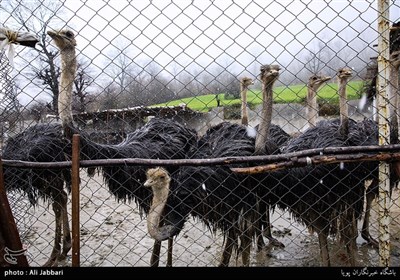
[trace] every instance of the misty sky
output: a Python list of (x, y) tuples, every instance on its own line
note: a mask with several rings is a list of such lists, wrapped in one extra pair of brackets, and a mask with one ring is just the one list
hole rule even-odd
[[(221, 0), (213, 1), (198, 0), (192, 1), (167, 1), (163, 0), (153, 1), (84, 1), (66, 0), (65, 5), (69, 10), (71, 19), (68, 25), (79, 31), (79, 42), (82, 52), (99, 60), (110, 50), (130, 46), (130, 50), (136, 58), (156, 59), (162, 66), (177, 60), (183, 67), (195, 60), (205, 66), (222, 56), (230, 56), (243, 65), (248, 65), (256, 56), (262, 60), (283, 63), (296, 55), (316, 37), (328, 42), (337, 36), (346, 41), (351, 41), (358, 36), (364, 36), (364, 40), (376, 40), (376, 37), (361, 35), (359, 33), (371, 34), (371, 28), (376, 29), (376, 1), (268, 1), (264, 0), (232, 1)], [(399, 16), (399, 10), (393, 8), (392, 19), (396, 20)]]
[[(77, 33), (78, 51), (90, 59), (92, 64), (99, 72), (103, 71), (113, 58), (124, 49), (131, 60), (138, 64), (154, 60), (171, 74), (177, 68), (189, 70), (193, 67), (205, 68), (214, 64), (225, 65), (239, 72), (251, 72), (254, 63), (278, 63), (284, 67), (303, 54), (305, 49), (312, 49), (317, 38), (327, 44), (340, 42), (346, 48), (351, 48), (354, 52), (361, 41), (371, 45), (377, 42), (377, 35), (374, 31), (377, 27), (377, 1), (291, 1), (243, 0), (238, 1), (218, 0), (214, 1), (200, 0), (189, 1), (185, 0), (170, 1), (162, 0), (149, 1), (139, 0), (132, 1), (116, 0), (105, 1), (93, 0), (84, 1), (74, 0), (64, 0), (64, 13), (58, 18), (51, 20), (53, 28), (72, 27)], [(399, 1), (391, 1), (390, 17), (392, 21), (399, 21)], [(12, 24), (12, 18), (7, 18), (6, 25)]]

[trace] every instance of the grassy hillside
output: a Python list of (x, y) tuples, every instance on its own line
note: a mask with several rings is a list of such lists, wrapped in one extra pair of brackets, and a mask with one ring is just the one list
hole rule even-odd
[[(274, 87), (274, 99), (275, 103), (304, 103), (307, 92), (307, 88), (305, 84), (301, 85), (287, 86)], [(190, 108), (197, 111), (208, 111), (217, 105), (216, 97), (214, 93), (209, 95), (205, 95), (170, 101), (166, 103), (158, 104), (153, 106), (175, 106), (184, 103)], [(318, 95), (318, 99), (331, 103), (338, 103), (338, 93), (337, 95), (338, 85), (335, 83), (330, 83), (320, 88)], [(362, 87), (363, 81), (350, 81), (347, 88), (348, 100), (357, 99), (361, 96), (359, 92)], [(250, 89), (247, 94), (247, 98), (250, 108), (261, 103), (260, 90)], [(231, 106), (240, 104), (240, 99), (224, 99), (224, 94), (220, 92), (219, 96), (220, 102), (220, 106)]]

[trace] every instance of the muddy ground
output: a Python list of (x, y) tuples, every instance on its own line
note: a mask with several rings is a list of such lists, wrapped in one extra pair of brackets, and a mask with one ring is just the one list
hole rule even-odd
[[(153, 241), (146, 232), (146, 223), (140, 217), (134, 202), (128, 203), (117, 202), (104, 185), (101, 176), (97, 175), (93, 178), (88, 178), (85, 173), (81, 172), (82, 177), (80, 202), (81, 212), (80, 218), (81, 222), (80, 258), (81, 266), (99, 267), (104, 266), (149, 266), (149, 263)], [(251, 266), (286, 266), (307, 267), (320, 266), (318, 241), (315, 234), (310, 234), (307, 229), (290, 219), (290, 215), (276, 210), (272, 217), (273, 231), (275, 237), (285, 244), (285, 248), (279, 249), (268, 246), (260, 251), (252, 249)], [(54, 233), (54, 217), (51, 207), (46, 203), (42, 203), (33, 209), (25, 199), (15, 195), (9, 195), (23, 244), (27, 249), (27, 255), (30, 265), (37, 266), (44, 264), (52, 249)], [(191, 219), (186, 225), (182, 233), (175, 239), (173, 253), (173, 266), (217, 266), (221, 255), (222, 238), (220, 233), (213, 235), (202, 223)], [(400, 201), (399, 192), (394, 192), (391, 212), (391, 266), (400, 266)], [(379, 266), (379, 261), (378, 251), (365, 244), (360, 236), (358, 242), (358, 258), (359, 266)], [(330, 238), (330, 252), (333, 266), (347, 266), (343, 249), (338, 246), (334, 238)], [(375, 202), (372, 214), (372, 234), (378, 237), (377, 206)], [(162, 246), (161, 267), (166, 265), (166, 244)], [(230, 266), (241, 266), (241, 259), (233, 257)], [(59, 265), (63, 266), (71, 266), (71, 253), (67, 260)]]

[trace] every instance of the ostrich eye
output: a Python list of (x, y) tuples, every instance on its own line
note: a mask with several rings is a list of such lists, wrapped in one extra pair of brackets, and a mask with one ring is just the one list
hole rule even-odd
[(73, 37), (73, 33), (70, 31), (68, 31), (65, 33), (67, 37), (72, 38)]

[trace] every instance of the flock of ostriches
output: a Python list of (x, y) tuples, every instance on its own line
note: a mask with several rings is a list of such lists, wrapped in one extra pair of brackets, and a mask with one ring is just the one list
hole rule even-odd
[[(241, 254), (244, 267), (250, 265), (250, 250), (254, 242), (260, 250), (265, 245), (263, 236), (274, 246), (285, 247), (271, 234), (270, 211), (276, 207), (288, 211), (294, 219), (318, 235), (322, 266), (331, 266), (328, 247), (328, 236), (337, 236), (336, 242), (342, 242), (347, 253), (349, 265), (356, 266), (358, 222), (362, 217), (364, 200), (367, 206), (363, 220), (362, 237), (375, 247), (379, 244), (369, 235), (369, 214), (372, 200), (377, 196), (378, 176), (378, 162), (361, 162), (300, 167), (259, 174), (247, 175), (233, 172), (231, 166), (250, 168), (250, 164), (192, 166), (111, 166), (99, 167), (109, 189), (118, 200), (132, 200), (138, 205), (141, 215), (147, 218), (148, 232), (155, 240), (150, 264), (158, 267), (161, 242), (168, 239), (169, 251), (167, 265), (172, 265), (172, 253), (173, 237), (179, 234), (190, 216), (204, 223), (212, 231), (222, 231), (224, 241), (220, 265), (228, 267), (233, 250)], [(74, 124), (71, 110), (72, 86), (76, 71), (76, 42), (74, 33), (68, 29), (55, 32), (49, 30), (48, 34), (59, 49), (62, 62), (59, 103), (61, 124), (38, 124), (9, 139), (1, 154), (4, 159), (40, 162), (54, 162), (66, 160), (71, 153), (71, 137), (75, 132), (81, 135), (81, 159), (112, 159), (135, 158), (158, 159), (207, 159), (237, 156), (241, 157), (294, 152), (313, 148), (370, 145), (378, 145), (378, 126), (374, 120), (354, 121), (348, 117), (346, 85), (353, 72), (347, 67), (338, 70), (340, 109), (339, 119), (316, 122), (317, 110), (316, 92), (330, 77), (319, 75), (311, 76), (308, 83), (307, 112), (310, 128), (297, 135), (290, 135), (272, 122), (273, 88), (275, 82), (279, 77), (280, 69), (279, 65), (263, 65), (260, 70), (263, 104), (259, 124), (252, 129), (248, 124), (246, 93), (253, 80), (245, 77), (241, 79), (242, 106), (242, 124), (223, 122), (208, 129), (205, 134), (200, 135), (193, 129), (171, 119), (153, 118), (142, 127), (127, 135), (125, 140), (118, 144), (100, 144), (92, 141), (88, 135)], [(53, 251), (44, 266), (56, 266), (60, 260), (65, 259), (71, 248), (71, 239), (67, 208), (67, 191), (70, 191), (71, 177), (69, 169), (58, 169), (46, 170), (5, 167), (4, 176), (7, 190), (15, 189), (26, 193), (31, 203), (36, 204), (39, 198), (50, 199), (55, 213), (56, 225)], [(399, 66), (398, 52), (392, 51), (391, 70), (396, 80)], [(397, 134), (397, 105), (391, 108), (391, 132)], [(391, 163), (391, 187), (395, 186), (399, 177), (397, 163)], [(398, 84), (392, 81), (390, 93), (397, 100)], [(397, 143), (397, 136), (391, 143)]]

